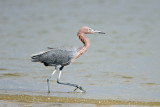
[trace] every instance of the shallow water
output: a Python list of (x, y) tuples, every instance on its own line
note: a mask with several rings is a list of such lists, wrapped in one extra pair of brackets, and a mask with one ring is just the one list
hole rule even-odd
[[(90, 99), (98, 101), (105, 100), (105, 101), (112, 100), (120, 101), (153, 102), (160, 102), (160, 80), (159, 75), (160, 65), (160, 38), (159, 33), (160, 21), (159, 23), (160, 15), (159, 11), (160, 9), (160, 0), (113, 0), (109, 1), (103, 0), (99, 1), (93, 0), (83, 0), (77, 1), (71, 0), (65, 1), (33, 0), (35, 1), (29, 0), (25, 1), (15, 0), (11, 1), (7, 0), (3, 1), (1, 0), (0, 3), (0, 60), (0, 96), (1, 104), (19, 104), (11, 101), (17, 99), (5, 99), (12, 95), (26, 95), (37, 98), (39, 98), (34, 96), (50, 97), (67, 98), (72, 98), (85, 99), (86, 101), (85, 106), (91, 106), (97, 103), (90, 103)], [(58, 85), (56, 81), (58, 73), (55, 74), (51, 83), (51, 93), (47, 95), (47, 85), (46, 80), (53, 70), (53, 67), (45, 67), (39, 63), (32, 63), (30, 60), (30, 55), (47, 49), (47, 47), (67, 46), (82, 46), (82, 43), (77, 39), (76, 34), (79, 28), (85, 25), (92, 28), (106, 32), (106, 35), (87, 35), (91, 43), (89, 50), (74, 63), (72, 65), (65, 67), (62, 73), (61, 81), (76, 83), (82, 86), (88, 93), (77, 93), (73, 92), (74, 88), (66, 86)], [(54, 101), (61, 106), (73, 106), (71, 102), (63, 102)], [(35, 106), (38, 105), (36, 99), (31, 105)], [(50, 106), (50, 103), (46, 101), (44, 106)], [(75, 101), (78, 106), (83, 106), (83, 104)], [(119, 104), (113, 103), (109, 105), (127, 105), (125, 104)], [(25, 98), (22, 97), (22, 102), (25, 102)], [(133, 103), (131, 105), (138, 105), (140, 104)], [(2, 96), (5, 94), (6, 98)]]

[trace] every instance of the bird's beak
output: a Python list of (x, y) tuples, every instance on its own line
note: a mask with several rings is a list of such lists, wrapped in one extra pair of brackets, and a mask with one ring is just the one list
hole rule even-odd
[(101, 31), (95, 30), (92, 32), (102, 34), (107, 34)]

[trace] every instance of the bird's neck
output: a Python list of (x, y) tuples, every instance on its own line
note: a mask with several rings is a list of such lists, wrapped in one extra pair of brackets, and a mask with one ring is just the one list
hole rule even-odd
[(81, 34), (78, 33), (77, 35), (79, 39), (84, 45), (85, 46), (81, 47), (80, 51), (86, 52), (90, 44), (89, 41), (89, 39), (82, 33), (83, 34), (79, 33)]
[(86, 52), (88, 50), (89, 44), (89, 39), (83, 34), (85, 33), (78, 33), (77, 35), (79, 39), (84, 45), (85, 46), (80, 47), (78, 51), (78, 53), (76, 57), (73, 59), (76, 59)]

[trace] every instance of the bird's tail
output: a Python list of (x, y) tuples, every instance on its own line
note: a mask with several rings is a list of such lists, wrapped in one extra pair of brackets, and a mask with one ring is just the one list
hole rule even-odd
[(34, 55), (31, 57), (31, 61), (34, 62), (39, 62), (40, 60), (40, 56), (42, 55)]
[(40, 62), (42, 60), (40, 60), (42, 55), (49, 51), (48, 49), (47, 51), (43, 51), (39, 53), (35, 54), (31, 56), (31, 61), (34, 62)]

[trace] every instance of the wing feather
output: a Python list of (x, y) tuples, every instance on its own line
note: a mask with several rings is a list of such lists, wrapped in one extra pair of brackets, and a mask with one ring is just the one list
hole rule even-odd
[(75, 48), (55, 48), (49, 51), (45, 51), (40, 54), (38, 54), (39, 56), (39, 61), (43, 63), (48, 66), (62, 65), (66, 65), (70, 64), (71, 60), (75, 57), (77, 53), (77, 49)]

